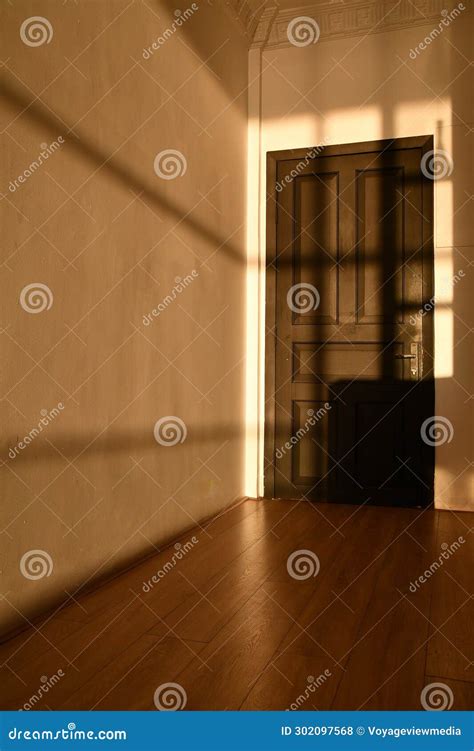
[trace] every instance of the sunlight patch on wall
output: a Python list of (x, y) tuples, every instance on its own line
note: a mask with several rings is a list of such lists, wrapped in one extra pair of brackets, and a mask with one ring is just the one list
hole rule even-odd
[(284, 118), (279, 118), (265, 121), (264, 144), (264, 151), (269, 151), (296, 148), (304, 148), (309, 147), (322, 140), (323, 135), (322, 130), (316, 111), (313, 115), (309, 114), (301, 115), (294, 114)]
[(315, 110), (304, 114), (291, 114), (285, 117), (265, 120), (264, 139), (264, 150), (269, 151), (285, 149), (312, 147), (323, 143), (328, 144), (339, 144), (376, 139), (381, 137), (381, 114), (378, 108), (369, 106), (362, 109), (356, 108), (336, 109), (331, 111), (322, 119)]
[(382, 114), (379, 107), (367, 105), (362, 108), (356, 107), (335, 109), (328, 112), (324, 120), (323, 136), (329, 139), (329, 143), (336, 144), (362, 142), (370, 140), (375, 140), (382, 137)]
[(264, 340), (261, 329), (264, 331), (264, 276), (260, 248), (260, 224), (259, 213), (261, 205), (260, 188), (261, 141), (260, 95), (260, 77), (261, 63), (259, 50), (252, 50), (249, 54), (248, 127), (247, 144), (247, 263), (246, 286), (246, 351), (245, 374), (245, 448), (244, 493), (250, 497), (257, 497), (263, 494), (263, 449), (260, 437), (260, 429), (263, 425), (262, 400), (264, 372), (261, 359)]
[[(397, 104), (393, 114), (393, 132), (388, 136), (407, 137), (415, 135), (426, 135), (435, 134), (439, 128), (440, 123), (451, 125), (452, 106), (450, 97), (439, 98), (437, 97), (431, 97), (427, 100), (418, 98)], [(435, 143), (435, 145), (438, 149), (441, 145)]]
[(434, 318), (435, 332), (435, 361), (434, 370), (435, 378), (446, 378), (453, 376), (453, 334), (454, 328), (452, 304), (453, 300), (453, 278), (455, 273), (451, 248), (437, 248), (435, 255), (435, 314)]

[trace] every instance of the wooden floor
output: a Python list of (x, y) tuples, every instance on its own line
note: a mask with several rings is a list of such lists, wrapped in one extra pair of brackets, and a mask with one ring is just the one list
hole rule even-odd
[[(29, 702), (37, 709), (65, 709), (153, 710), (155, 690), (170, 682), (179, 684), (190, 710), (280, 710), (293, 706), (302, 709), (421, 709), (420, 694), (426, 685), (440, 681), (454, 693), (453, 710), (473, 708), (474, 667), (472, 649), (473, 516), (466, 514), (414, 509), (320, 505), (283, 501), (247, 501), (181, 539), (182, 549), (195, 533), (197, 543), (177, 562), (174, 545), (52, 616), (42, 624), (0, 645), (0, 709), (19, 709)], [(288, 574), (287, 559), (295, 550), (310, 549), (320, 561), (318, 576), (297, 580)], [(418, 588), (409, 586), (460, 536), (466, 541)], [(142, 585), (171, 561), (161, 579), (146, 593)], [(41, 687), (55, 683), (36, 700)]]

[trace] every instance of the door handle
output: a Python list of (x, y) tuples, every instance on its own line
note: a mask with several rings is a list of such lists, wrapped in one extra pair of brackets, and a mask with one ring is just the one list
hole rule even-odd
[(398, 353), (393, 356), (397, 359), (408, 360), (413, 360), (410, 367), (411, 375), (415, 377), (419, 376), (419, 344), (416, 342), (412, 342), (410, 345), (411, 354), (406, 354)]

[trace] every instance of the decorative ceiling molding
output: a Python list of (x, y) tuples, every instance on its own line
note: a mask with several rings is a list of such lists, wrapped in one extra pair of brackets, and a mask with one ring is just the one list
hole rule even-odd
[(224, 7), (233, 19), (237, 21), (241, 30), (247, 39), (250, 46), (258, 26), (260, 17), (265, 10), (266, 0), (259, 0), (259, 3), (254, 0), (224, 0)]
[[(275, 5), (275, 0), (271, 0), (257, 10), (250, 5), (256, 0), (225, 0), (227, 5), (232, 6), (234, 15), (238, 17), (245, 30), (250, 46), (268, 49), (295, 46), (305, 46), (313, 41), (343, 38), (425, 25), (436, 25), (447, 15), (446, 0), (402, 0), (398, 3), (394, 0), (321, 0), (291, 8), (284, 8)], [(313, 22), (300, 30), (301, 36), (296, 38), (303, 42), (307, 38), (304, 34), (309, 34), (309, 42), (297, 44), (290, 42), (288, 27), (291, 22), (300, 17)], [(297, 26), (293, 33), (298, 34)]]
[(266, 47), (278, 13), (278, 8), (274, 6), (270, 6), (265, 8), (261, 14), (254, 33), (251, 46), (254, 47)]

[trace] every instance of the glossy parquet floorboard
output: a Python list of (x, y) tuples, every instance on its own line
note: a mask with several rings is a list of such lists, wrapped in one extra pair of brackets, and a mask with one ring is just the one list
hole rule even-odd
[[(473, 554), (472, 515), (443, 511), (248, 500), (181, 538), (181, 559), (174, 544), (0, 646), (0, 708), (154, 710), (156, 690), (168, 683), (178, 683), (189, 710), (360, 709), (421, 709), (421, 691), (431, 683), (442, 683), (454, 709), (473, 708), (474, 667), (472, 649), (473, 598), (472, 591)], [(303, 549), (319, 559), (309, 578), (297, 578), (288, 571), (288, 557)], [(418, 585), (412, 586), (459, 536), (465, 541)], [(143, 585), (160, 571), (162, 576), (151, 588)], [(198, 542), (186, 547), (194, 534)]]

